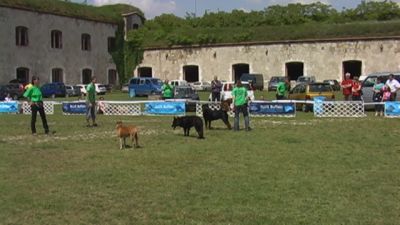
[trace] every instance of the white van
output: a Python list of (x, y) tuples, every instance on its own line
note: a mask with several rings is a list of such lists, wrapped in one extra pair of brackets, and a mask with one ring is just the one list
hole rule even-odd
[(185, 80), (170, 80), (168, 83), (173, 86), (176, 87), (174, 86), (188, 85), (188, 82)]

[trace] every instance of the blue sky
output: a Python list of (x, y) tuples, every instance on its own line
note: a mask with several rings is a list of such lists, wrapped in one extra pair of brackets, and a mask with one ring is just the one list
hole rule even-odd
[[(121, 3), (127, 3), (138, 7), (144, 11), (146, 18), (152, 18), (163, 13), (171, 13), (181, 17), (185, 16), (186, 12), (195, 12), (195, 4), (197, 9), (197, 15), (201, 15), (206, 11), (230, 11), (233, 9), (240, 9), (248, 11), (255, 10), (262, 10), (270, 5), (274, 5), (278, 4), (285, 5), (289, 3), (305, 3), (318, 2), (314, 0), (87, 0), (87, 4), (99, 5)], [(361, 2), (361, 0), (321, 0), (319, 1), (331, 5), (337, 9), (348, 8), (353, 8)], [(84, 2), (84, 0), (72, 0), (75, 2)], [(400, 0), (392, 0), (395, 2), (400, 2)]]

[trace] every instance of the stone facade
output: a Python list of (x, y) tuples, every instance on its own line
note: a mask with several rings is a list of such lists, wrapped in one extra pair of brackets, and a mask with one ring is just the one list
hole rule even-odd
[[(141, 68), (151, 69), (153, 76), (163, 79), (185, 79), (211, 81), (215, 75), (222, 80), (233, 81), (241, 72), (258, 73), (264, 74), (264, 80), (269, 80), (271, 76), (288, 76), (293, 80), (302, 75), (315, 76), (318, 81), (326, 79), (336, 79), (341, 80), (345, 71), (358, 76), (380, 71), (400, 71), (400, 37), (388, 37), (386, 38), (342, 39), (330, 40), (316, 40), (285, 42), (252, 43), (233, 45), (224, 45), (188, 47), (182, 48), (148, 49), (144, 52), (144, 60), (134, 73), (139, 76)], [(192, 66), (198, 72), (189, 72), (184, 69), (188, 66)]]
[[(97, 76), (98, 82), (105, 83), (109, 83), (109, 73), (113, 72), (116, 77), (116, 67), (108, 50), (108, 38), (114, 37), (118, 25), (102, 22), (86, 20), (37, 12), (4, 7), (0, 7), (0, 46), (2, 46), (0, 58), (0, 83), (7, 83), (12, 79), (16, 79), (18, 69), (23, 68), (28, 70), (28, 80), (34, 75), (38, 75), (41, 79), (42, 83), (54, 81), (54, 69), (58, 69), (59, 74), (61, 70), (61, 81), (67, 84), (75, 84), (84, 82), (83, 74), (83, 70), (91, 71), (91, 74)], [(27, 28), (28, 42), (26, 46), (18, 46), (16, 43), (16, 27), (21, 26)], [(61, 32), (61, 48), (55, 48), (51, 46), (52, 42), (60, 40), (52, 40), (52, 30), (62, 31)], [(86, 50), (82, 50), (82, 34), (89, 36), (89, 45)]]

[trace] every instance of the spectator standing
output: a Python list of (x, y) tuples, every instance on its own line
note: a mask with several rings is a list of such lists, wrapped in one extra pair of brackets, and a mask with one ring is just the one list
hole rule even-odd
[(280, 81), (277, 85), (276, 92), (276, 98), (277, 100), (281, 100), (286, 98), (286, 93), (288, 90), (288, 83), (289, 83), (287, 78), (286, 77), (284, 81)]
[(220, 101), (221, 99), (220, 92), (221, 94), (222, 83), (218, 80), (217, 76), (214, 76), (214, 80), (211, 83), (212, 97), (212, 101)]
[(352, 92), (353, 81), (351, 79), (351, 75), (350, 73), (346, 73), (345, 75), (345, 79), (341, 82), (342, 92), (343, 90), (344, 99), (345, 101), (349, 101), (351, 96)]
[(234, 131), (239, 131), (239, 121), (240, 113), (243, 113), (245, 124), (245, 129), (246, 131), (250, 131), (251, 129), (249, 125), (250, 121), (249, 120), (248, 104), (248, 99), (247, 90), (242, 84), (240, 80), (238, 80), (236, 84), (236, 86), (232, 91), (232, 100), (234, 104), (234, 111), (235, 115), (234, 122)]
[[(373, 92), (374, 90), (373, 97), (373, 102), (379, 103), (382, 102), (382, 99), (384, 87), (385, 86), (381, 77), (378, 77), (376, 82), (373, 87)], [(376, 104), (375, 107), (375, 116), (383, 116), (383, 108), (384, 108), (382, 104)]]
[[(86, 111), (86, 115), (87, 127), (91, 127), (92, 126), (96, 127), (97, 126), (96, 119), (96, 91), (95, 89), (96, 77), (93, 76), (91, 79), (91, 83), (88, 84), (86, 88), (87, 93), (86, 102), (86, 107), (87, 105)], [(92, 124), (90, 124), (90, 119), (92, 122)]]
[(390, 74), (388, 80), (386, 82), (386, 86), (390, 87), (391, 93), (390, 101), (396, 101), (397, 93), (397, 92), (400, 88), (400, 84), (395, 78), (394, 80), (394, 75), (392, 74)]
[(104, 100), (106, 100), (102, 97), (100, 97), (98, 103), (98, 114), (104, 114), (106, 106), (105, 105)]
[(39, 87), (39, 77), (35, 76), (32, 76), (32, 86), (24, 92), (24, 97), (27, 98), (29, 103), (30, 103), (32, 116), (31, 117), (31, 129), (32, 135), (36, 135), (36, 128), (35, 124), (36, 124), (37, 113), (39, 112), (45, 132), (45, 134), (49, 134), (49, 129), (46, 118), (43, 101), (42, 98), (43, 98), (42, 93)]
[(355, 101), (359, 101), (363, 100), (361, 98), (362, 95), (361, 90), (362, 85), (361, 87), (361, 82), (359, 80), (357, 76), (354, 76), (352, 84), (351, 92), (352, 96), (352, 100)]
[(169, 99), (173, 98), (173, 86), (169, 84), (169, 80), (167, 78), (162, 86), (162, 91), (163, 99)]
[(11, 96), (10, 97), (10, 93), (7, 93), (7, 95), (4, 100), (5, 102), (9, 102), (13, 100)]

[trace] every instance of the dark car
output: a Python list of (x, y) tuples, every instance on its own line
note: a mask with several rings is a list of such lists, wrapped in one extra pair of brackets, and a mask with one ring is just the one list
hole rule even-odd
[(244, 73), (246, 74), (242, 74), (242, 76), (240, 78), (241, 81), (247, 82), (251, 83), (254, 89), (262, 91), (264, 88), (264, 79), (262, 74), (250, 74)]
[(5, 85), (7, 89), (7, 93), (9, 93), (13, 100), (17, 100), (23, 96), (24, 91), (25, 91), (23, 86), (21, 84), (17, 83), (11, 83), (6, 85)]
[(8, 94), (6, 85), (0, 85), (0, 101), (4, 101), (6, 96), (8, 95), (6, 94)]
[(66, 97), (66, 89), (64, 83), (59, 82), (56, 82), (52, 83), (47, 83), (42, 86), (41, 89), (43, 97), (52, 97), (50, 98), (59, 97)]
[(285, 76), (272, 76), (269, 82), (268, 83), (268, 91), (276, 91), (277, 85), (279, 82), (284, 81), (285, 81), (286, 76), (285, 78)]
[[(175, 86), (174, 89), (174, 99), (179, 99), (198, 100), (196, 101), (200, 100), (199, 96), (195, 90), (189, 85), (182, 85), (180, 86)], [(191, 112), (195, 112), (196, 110), (196, 103), (187, 103), (186, 106), (186, 111)]]
[(334, 79), (328, 79), (330, 80), (326, 80), (322, 81), (325, 83), (329, 83), (332, 87), (334, 91), (340, 91), (341, 87), (338, 81)]

